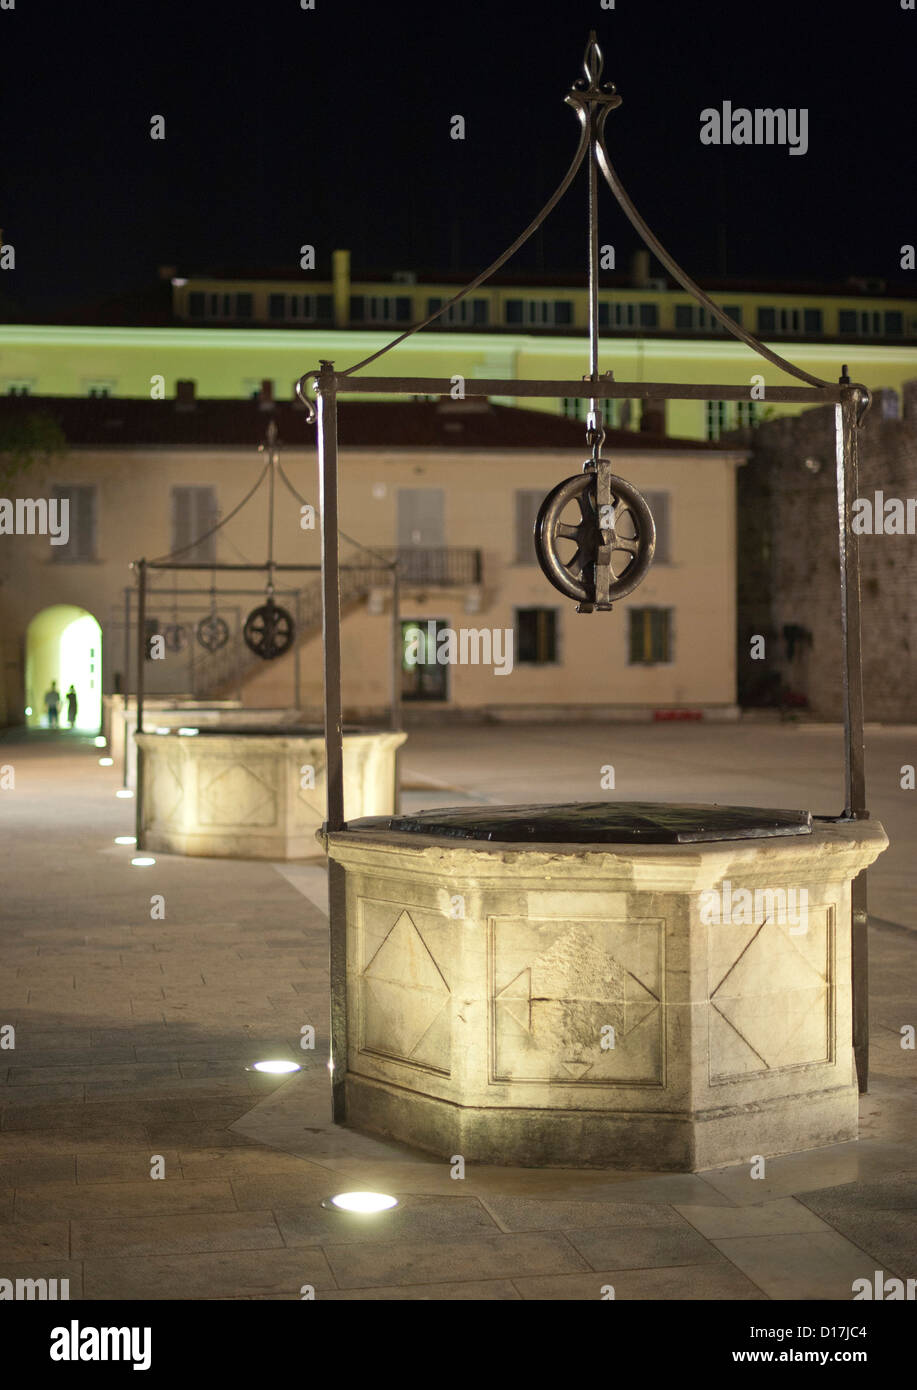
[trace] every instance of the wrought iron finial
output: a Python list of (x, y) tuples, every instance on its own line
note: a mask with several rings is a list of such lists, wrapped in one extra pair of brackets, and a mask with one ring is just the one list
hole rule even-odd
[(586, 74), (585, 78), (578, 78), (572, 86), (571, 93), (575, 100), (581, 101), (584, 96), (593, 101), (600, 101), (608, 106), (620, 106), (621, 99), (613, 82), (602, 82), (602, 75), (604, 60), (595, 29), (590, 29), (589, 38), (582, 61), (582, 70)]
[(592, 30), (590, 34), (584, 56), (584, 70), (589, 81), (589, 85), (595, 87), (599, 85), (604, 63), (602, 52), (597, 41), (596, 31)]
[(276, 440), (278, 432), (276, 421), (271, 419), (268, 424), (266, 432), (266, 437), (268, 444), (272, 446)]

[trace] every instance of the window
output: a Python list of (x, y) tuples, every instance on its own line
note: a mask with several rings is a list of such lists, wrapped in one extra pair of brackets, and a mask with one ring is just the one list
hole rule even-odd
[(706, 428), (706, 438), (710, 441), (718, 440), (722, 432), (728, 428), (727, 403), (722, 401), (706, 401), (705, 406)]
[(672, 626), (673, 610), (667, 608), (633, 607), (628, 610), (629, 616), (629, 664), (651, 665), (671, 663), (672, 657)]
[(12, 396), (29, 396), (35, 383), (35, 379), (11, 378), (5, 378), (3, 382), (2, 388), (5, 394)]
[(353, 295), (350, 301), (350, 316), (352, 322), (384, 323), (399, 322), (409, 322), (412, 317), (412, 301), (410, 296), (387, 296)]
[(738, 428), (754, 428), (759, 422), (759, 401), (741, 401), (736, 403), (736, 424)]
[(52, 558), (57, 561), (78, 563), (94, 561), (96, 557), (96, 524), (97, 490), (93, 485), (63, 485), (52, 488), (52, 497), (62, 503), (66, 500), (69, 504), (69, 539), (66, 545), (50, 547)]
[(776, 328), (776, 311), (772, 308), (759, 307), (757, 313), (757, 327), (759, 332), (773, 332)]
[(857, 334), (862, 337), (878, 337), (884, 334), (892, 336), (903, 332), (903, 317), (899, 312), (887, 310), (884, 314), (878, 311), (840, 310), (839, 315), (839, 331), (843, 334)]
[(542, 608), (516, 609), (516, 661), (525, 664), (551, 664), (556, 663), (557, 610)]
[(705, 437), (712, 442), (718, 440), (725, 431), (735, 428), (755, 428), (760, 421), (760, 401), (737, 401), (733, 408), (731, 404), (723, 401), (709, 401), (705, 403)]
[(643, 328), (658, 328), (658, 308), (656, 304), (652, 303), (643, 303), (639, 305), (640, 326)]
[(630, 328), (636, 326), (637, 307), (634, 303), (615, 301), (611, 302), (599, 302), (599, 322), (601, 327)]
[(565, 326), (572, 324), (572, 302), (560, 300), (556, 301), (542, 300), (508, 300), (505, 307), (507, 323), (538, 327)]
[(190, 317), (219, 320), (230, 320), (238, 318), (251, 318), (253, 310), (253, 297), (250, 292), (226, 293), (192, 291), (188, 297), (188, 312)]
[[(620, 408), (622, 404), (619, 400), (606, 398), (597, 402), (599, 418), (602, 424), (607, 428), (616, 428), (620, 418)], [(587, 399), (576, 397), (574, 398), (562, 398), (560, 405), (561, 412), (565, 417), (585, 421), (588, 410), (588, 404)]]
[(656, 531), (656, 543), (654, 563), (661, 564), (671, 564), (670, 541), (670, 496), (668, 492), (646, 491), (644, 495), (654, 519)]
[(804, 330), (807, 334), (821, 334), (823, 330), (823, 315), (821, 310), (812, 308), (808, 308), (803, 310)]
[(117, 385), (116, 379), (84, 379), (83, 384), (86, 395), (91, 398), (106, 397), (114, 395)]
[[(489, 305), (487, 299), (475, 299), (471, 300), (467, 298), (452, 306), (439, 316), (437, 323), (444, 324), (468, 326), (475, 325), (486, 325), (489, 320)], [(428, 299), (427, 315), (435, 313), (444, 303), (443, 297), (432, 297)]]
[(543, 490), (520, 489), (515, 491), (515, 511), (516, 533), (515, 562), (519, 564), (537, 564), (534, 546), (534, 528), (537, 514), (545, 495)]
[(724, 305), (723, 310), (727, 316), (733, 320), (736, 324), (741, 325), (742, 321), (742, 309), (740, 305)]
[[(675, 304), (675, 328), (684, 331), (726, 331), (714, 314), (703, 305), (689, 304)], [(740, 322), (741, 311), (738, 306), (727, 306), (723, 311)]]
[(291, 294), (273, 293), (268, 296), (268, 316), (273, 321), (331, 322), (333, 316), (333, 296), (323, 294)]
[(215, 488), (206, 486), (181, 486), (172, 488), (172, 526), (171, 553), (181, 552), (177, 557), (183, 563), (206, 563), (216, 560), (215, 534), (199, 540), (217, 524), (218, 516)]

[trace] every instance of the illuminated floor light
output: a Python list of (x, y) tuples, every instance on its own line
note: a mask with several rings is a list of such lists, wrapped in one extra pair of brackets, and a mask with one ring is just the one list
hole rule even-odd
[(99, 748), (103, 748), (107, 746), (107, 739), (103, 736), (96, 736), (94, 739), (94, 745)]
[(132, 866), (142, 867), (153, 866), (156, 862), (155, 858), (151, 857), (132, 857), (131, 862)]
[(132, 846), (136, 844), (136, 836), (119, 836), (115, 838), (114, 842), (118, 845)]
[(133, 790), (121, 788), (116, 793), (117, 798), (133, 798), (134, 794)]
[(99, 766), (112, 766), (114, 761), (111, 757), (104, 757), (99, 759)]
[(362, 1191), (339, 1194), (323, 1201), (321, 1205), (325, 1208), (362, 1214), (372, 1214), (391, 1209), (398, 1205), (397, 1198), (386, 1194)]
[(154, 730), (155, 734), (160, 735), (166, 735), (172, 732), (171, 728), (166, 726), (157, 726)]
[(178, 735), (183, 736), (196, 736), (200, 731), (196, 728), (190, 727), (179, 727), (177, 731)]
[(301, 1070), (300, 1064), (287, 1060), (268, 1060), (255, 1063), (248, 1069), (263, 1073), (276, 1074), (283, 1074), (296, 1072)]
[(33, 712), (32, 707), (25, 707), (25, 716), (30, 717)]

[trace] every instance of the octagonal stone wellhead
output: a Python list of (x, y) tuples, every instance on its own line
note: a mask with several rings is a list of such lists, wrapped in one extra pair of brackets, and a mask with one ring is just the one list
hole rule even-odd
[(814, 819), (806, 813), (717, 807), (606, 803), (589, 806), (468, 809), (365, 819), (324, 837), (328, 854), (343, 870), (346, 888), (346, 978), (339, 979), (346, 1021), (346, 1122), (448, 1158), (512, 1165), (696, 1170), (855, 1139), (858, 1098), (851, 1043), (851, 883), (888, 845), (884, 830), (875, 820)]

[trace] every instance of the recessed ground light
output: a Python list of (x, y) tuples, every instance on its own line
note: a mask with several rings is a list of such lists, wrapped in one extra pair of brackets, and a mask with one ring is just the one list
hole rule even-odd
[(158, 735), (163, 735), (170, 734), (172, 731), (170, 727), (164, 726), (159, 726), (154, 729), (154, 732)]
[(25, 716), (30, 717), (33, 712), (32, 707), (25, 707)]
[(177, 733), (182, 736), (196, 736), (199, 732), (198, 728), (189, 727), (178, 727)]
[(133, 798), (134, 794), (133, 790), (121, 788), (116, 792), (116, 796), (120, 798)]
[(114, 760), (110, 757), (103, 757), (98, 760), (100, 766), (112, 766)]
[(103, 748), (107, 746), (107, 741), (105, 737), (100, 735), (94, 738), (94, 745), (99, 748)]
[(155, 865), (156, 861), (154, 857), (145, 857), (141, 856), (132, 858), (131, 862), (132, 866), (144, 867)]
[(387, 1194), (360, 1191), (338, 1194), (322, 1202), (321, 1206), (330, 1209), (365, 1214), (372, 1214), (391, 1209), (398, 1205), (397, 1198)]
[(296, 1072), (302, 1069), (297, 1062), (282, 1060), (268, 1060), (254, 1063), (249, 1070), (272, 1074), (283, 1074)]
[(115, 838), (114, 842), (119, 845), (132, 846), (136, 844), (136, 836), (119, 836)]

